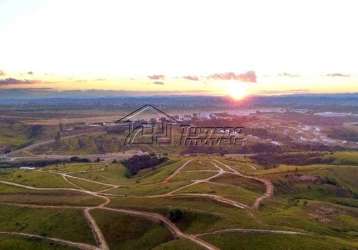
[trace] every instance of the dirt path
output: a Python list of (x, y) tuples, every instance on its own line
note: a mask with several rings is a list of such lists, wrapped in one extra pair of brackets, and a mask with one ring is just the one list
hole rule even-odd
[[(53, 190), (59, 190), (74, 191), (83, 193), (87, 194), (104, 199), (104, 202), (96, 206), (89, 207), (83, 207), (84, 211), (84, 215), (93, 233), (98, 244), (100, 249), (107, 250), (109, 249), (106, 241), (100, 229), (93, 218), (90, 213), (90, 210), (97, 208), (101, 208), (109, 204), (111, 200), (107, 197), (102, 195), (100, 195), (95, 192), (90, 191), (82, 189), (64, 188), (39, 188), (10, 182), (4, 181), (0, 181), (0, 183), (1, 183), (14, 186), (32, 190), (44, 190), (48, 191)], [(53, 208), (59, 206), (50, 206)], [(33, 207), (35, 206), (30, 206)]]
[(239, 208), (244, 209), (248, 209), (249, 207), (245, 204), (229, 199), (226, 198), (218, 195), (209, 194), (195, 193), (181, 193), (176, 195), (177, 196), (202, 197), (211, 199), (216, 201), (222, 203), (233, 206)]
[(231, 171), (227, 171), (227, 173), (232, 174), (234, 174), (244, 178), (251, 179), (262, 183), (265, 185), (266, 189), (265, 193), (261, 196), (256, 199), (252, 207), (257, 210), (260, 206), (263, 200), (273, 197), (274, 187), (271, 181), (266, 179), (261, 178), (252, 176), (250, 176), (243, 174), (229, 166), (217, 160), (214, 161), (224, 166)]
[[(91, 223), (89, 226), (94, 229), (99, 228), (90, 213), (90, 210), (99, 209), (115, 212), (123, 213), (134, 216), (142, 217), (156, 223), (163, 223), (173, 235), (177, 238), (182, 238), (190, 240), (207, 249), (215, 250), (219, 249), (214, 246), (200, 239), (196, 236), (183, 233), (179, 228), (166, 217), (156, 213), (147, 212), (128, 209), (118, 209), (109, 207), (99, 206), (90, 207), (72, 206), (62, 206), (40, 205), (27, 204), (11, 203), (1, 203), (1, 204), (20, 207), (40, 208), (55, 209), (84, 209), (86, 219)], [(98, 243), (100, 247), (97, 249), (108, 249), (108, 245), (102, 244), (105, 243), (105, 239), (101, 231), (95, 231), (94, 234)], [(42, 237), (45, 239), (47, 237)]]
[(105, 238), (101, 231), (96, 222), (90, 213), (91, 210), (96, 208), (90, 208), (88, 207), (84, 209), (84, 215), (87, 220), (92, 231), (95, 237), (97, 244), (101, 250), (109, 250), (109, 248)]
[(62, 176), (62, 177), (64, 180), (65, 181), (76, 188), (83, 190), (85, 190), (83, 188), (69, 180), (68, 178), (63, 175)]
[[(55, 142), (55, 139), (51, 139), (47, 140), (39, 142), (32, 144), (20, 149), (16, 150), (13, 151), (7, 154), (4, 155), (7, 157), (12, 156), (15, 154), (30, 150), (31, 150), (40, 146), (43, 146)], [(80, 136), (91, 134), (96, 135), (106, 133), (104, 132), (99, 132), (98, 131), (94, 132), (80, 133), (79, 134), (67, 136), (62, 137), (61, 140), (69, 139), (74, 138)]]
[[(68, 182), (79, 188), (44, 188), (34, 187), (6, 181), (0, 181), (0, 183), (32, 190), (59, 190), (80, 192), (86, 194), (101, 198), (103, 202), (95, 206), (58, 206), (42, 205), (24, 204), (2, 203), (5, 204), (25, 207), (61, 209), (61, 208), (76, 209), (82, 209), (87, 222), (92, 231), (98, 245), (98, 247), (75, 242), (41, 236), (41, 239), (51, 240), (60, 244), (65, 244), (84, 249), (108, 250), (109, 247), (105, 237), (91, 214), (91, 210), (99, 209), (142, 217), (157, 223), (161, 223), (172, 233), (175, 238), (180, 238), (189, 240), (202, 247), (209, 250), (218, 250), (218, 248), (198, 237), (203, 235), (238, 231), (243, 232), (272, 233), (295, 234), (304, 234), (299, 232), (259, 229), (224, 229), (197, 235), (187, 234), (183, 232), (173, 223), (169, 219), (162, 215), (157, 213), (141, 211), (130, 209), (123, 209), (107, 207), (111, 200), (106, 194), (100, 193), (120, 186), (99, 182), (79, 177), (72, 176), (67, 173), (62, 173), (47, 171), (47, 172), (60, 175)], [(204, 197), (242, 209), (249, 209), (249, 206), (236, 201), (231, 200), (218, 195), (197, 193), (177, 193), (180, 191), (194, 185), (207, 182), (210, 183), (214, 179), (224, 174), (233, 174), (245, 178), (255, 180), (262, 183), (266, 186), (266, 190), (265, 194), (257, 198), (251, 208), (258, 208), (263, 200), (273, 195), (273, 184), (268, 180), (243, 174), (231, 167), (219, 161), (215, 160), (215, 162), (211, 162), (218, 171), (209, 170), (215, 174), (207, 178), (196, 180), (189, 184), (178, 188), (166, 194), (140, 197), (141, 198), (168, 197), (178, 196), (195, 197)], [(99, 192), (90, 191), (70, 182), (69, 178), (73, 178), (109, 187)], [(172, 174), (162, 182), (167, 183), (188, 165), (193, 160), (188, 160)], [(39, 238), (38, 236), (29, 234), (13, 233), (24, 236)], [(218, 166), (217, 164), (224, 166), (222, 167)]]
[(23, 237), (37, 239), (51, 241), (56, 243), (60, 245), (68, 246), (77, 248), (85, 250), (100, 250), (102, 249), (95, 246), (83, 243), (80, 243), (66, 240), (38, 235), (26, 233), (14, 232), (8, 232), (0, 231), (0, 234), (7, 235), (21, 236)]
[(22, 188), (31, 190), (44, 191), (60, 191), (58, 190), (67, 191), (71, 191), (78, 192), (94, 196), (104, 199), (107, 203), (107, 200), (108, 198), (102, 195), (100, 195), (96, 192), (88, 191), (90, 190), (71, 188), (50, 188), (34, 187), (16, 183), (12, 182), (4, 181), (0, 180), (0, 183), (12, 186), (14, 186)]
[(26, 204), (20, 203), (14, 203), (4, 202), (0, 202), (1, 205), (5, 205), (12, 206), (30, 208), (39, 208), (56, 209), (84, 209), (88, 207), (86, 206), (80, 206), (62, 205), (42, 205), (32, 204), (24, 203)]
[[(50, 208), (78, 208), (83, 209), (85, 217), (93, 233), (99, 247), (93, 248), (94, 249), (108, 250), (109, 248), (104, 235), (102, 233), (96, 222), (90, 213), (91, 210), (97, 209), (101, 209), (129, 214), (146, 218), (153, 221), (163, 223), (174, 236), (178, 238), (183, 238), (191, 241), (196, 244), (201, 246), (209, 250), (217, 250), (220, 249), (203, 240), (198, 238), (195, 236), (183, 233), (177, 226), (168, 219), (160, 214), (141, 211), (134, 210), (130, 209), (120, 209), (105, 207), (112, 201), (107, 196), (101, 195), (96, 192), (94, 192), (82, 189), (66, 188), (39, 188), (6, 181), (0, 181), (0, 183), (32, 190), (60, 190), (75, 191), (84, 193), (98, 197), (104, 198), (104, 202), (96, 206), (88, 207), (54, 206), (42, 206), (22, 204), (20, 206), (26, 207), (30, 207), (37, 208), (35, 207)], [(42, 239), (48, 239), (50, 238), (44, 237)], [(70, 242), (73, 244), (77, 244), (74, 242)], [(85, 248), (81, 248), (78, 246), (80, 249), (87, 249)]]
[[(202, 183), (211, 183), (215, 184), (217, 183), (210, 181), (224, 174), (231, 174), (239, 176), (245, 178), (254, 180), (264, 184), (266, 188), (265, 193), (261, 196), (257, 198), (251, 208), (257, 209), (261, 206), (262, 201), (273, 196), (274, 189), (273, 184), (269, 180), (257, 177), (246, 175), (240, 172), (233, 168), (228, 165), (216, 160), (213, 160), (217, 163), (221, 165), (228, 170), (224, 170), (223, 168), (212, 162), (213, 166), (218, 169), (218, 171), (214, 171), (216, 174), (205, 179), (195, 180), (191, 183), (180, 187), (176, 189), (165, 194), (145, 196), (147, 198), (158, 198), (178, 196), (197, 197), (204, 197), (226, 204), (239, 208), (243, 209), (247, 209), (250, 207), (245, 204), (226, 198), (222, 196), (210, 194), (194, 193), (178, 193), (178, 192), (195, 185)], [(165, 179), (165, 183), (169, 182), (173, 177), (180, 173), (183, 169), (190, 161), (188, 161), (180, 167), (171, 175)], [(211, 169), (210, 172), (214, 172)]]
[(181, 170), (191, 162), (192, 162), (192, 158), (191, 160), (189, 160), (182, 165), (182, 166), (178, 168), (169, 176), (161, 183), (166, 183), (168, 182), (178, 174), (179, 174)]
[(117, 209), (113, 208), (103, 207), (102, 209), (106, 210), (119, 212), (146, 218), (155, 222), (160, 222), (167, 226), (167, 227), (172, 233), (176, 238), (181, 238), (189, 240), (209, 250), (217, 250), (220, 249), (203, 240), (193, 235), (186, 234), (181, 231), (178, 227), (167, 218), (159, 214), (155, 213), (139, 211), (124, 209)]
[[(166, 194), (163, 195), (171, 195), (189, 187), (195, 185), (202, 183), (209, 182), (213, 179), (216, 178), (225, 173), (225, 171), (221, 168), (217, 166), (217, 165), (213, 163), (213, 165), (219, 170), (214, 172), (217, 173), (209, 177), (204, 179), (194, 180), (193, 179), (192, 183), (186, 185), (178, 188)], [(176, 174), (177, 174), (185, 167), (184, 165), (180, 168), (179, 168)]]
[[(53, 171), (44, 171), (40, 169), (41, 170), (36, 170), (36, 171), (48, 173), (58, 175), (60, 175), (68, 180), (68, 178), (70, 178), (80, 180), (87, 182), (101, 185), (106, 186), (108, 186), (110, 188), (116, 188), (120, 187), (119, 185), (115, 185), (101, 182), (92, 180), (90, 179), (74, 176), (67, 173), (61, 173)], [(72, 186), (73, 185), (79, 186), (77, 184), (73, 184), (72, 182)], [(83, 174), (86, 171), (82, 171)]]
[[(195, 180), (191, 183), (180, 187), (176, 189), (165, 194), (155, 195), (145, 196), (145, 198), (154, 198), (175, 197), (179, 196), (194, 197), (202, 197), (211, 199), (218, 202), (233, 206), (238, 208), (245, 209), (249, 208), (248, 206), (242, 203), (217, 195), (210, 194), (196, 193), (177, 193), (180, 191), (195, 185), (203, 183), (212, 183), (211, 180), (216, 178), (227, 172), (216, 164), (212, 162), (213, 166), (219, 170), (217, 171), (212, 171), (212, 170), (209, 172), (214, 172), (215, 174), (207, 178), (203, 179)], [(174, 176), (178, 174), (188, 163), (187, 161), (185, 164), (176, 170), (173, 174)]]
[(278, 234), (297, 235), (307, 235), (307, 233), (294, 231), (276, 230), (258, 229), (246, 229), (238, 228), (234, 228), (232, 229), (228, 229), (216, 230), (216, 231), (199, 234), (195, 235), (198, 237), (204, 236), (207, 235), (217, 234), (229, 232), (234, 232), (253, 233), (267, 233)]

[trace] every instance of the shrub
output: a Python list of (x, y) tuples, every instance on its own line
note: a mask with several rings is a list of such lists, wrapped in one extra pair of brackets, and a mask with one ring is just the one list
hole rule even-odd
[(170, 221), (174, 222), (178, 222), (179, 221), (183, 218), (184, 214), (180, 209), (172, 209), (174, 210), (170, 210), (168, 214), (168, 219), (169, 217)]
[(168, 160), (168, 158), (164, 157), (159, 157), (154, 154), (147, 154), (143, 155), (135, 155), (130, 158), (121, 162), (126, 167), (128, 172), (130, 173), (125, 176), (132, 176), (136, 174), (142, 169), (150, 168), (154, 168), (158, 165)]

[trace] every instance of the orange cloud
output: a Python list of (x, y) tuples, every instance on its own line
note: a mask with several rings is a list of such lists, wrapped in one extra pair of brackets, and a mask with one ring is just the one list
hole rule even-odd
[(148, 78), (152, 80), (164, 80), (165, 79), (165, 75), (157, 74), (153, 75), (149, 75)]
[(183, 76), (183, 78), (187, 80), (198, 81), (199, 79), (199, 77), (198, 76), (188, 75), (187, 76)]
[(255, 72), (253, 71), (247, 71), (249, 72), (239, 74), (232, 72), (218, 73), (208, 76), (209, 79), (220, 80), (237, 80), (245, 82), (250, 82), (254, 83), (257, 81), (257, 77)]
[(31, 84), (42, 83), (42, 81), (38, 80), (22, 80), (14, 78), (8, 78), (4, 79), (0, 79), (0, 86), (3, 85), (9, 85), (26, 84)]

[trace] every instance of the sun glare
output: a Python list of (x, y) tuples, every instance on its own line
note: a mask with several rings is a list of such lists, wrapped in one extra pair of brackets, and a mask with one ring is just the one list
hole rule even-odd
[(247, 96), (247, 89), (245, 85), (242, 83), (237, 82), (233, 83), (230, 83), (230, 84), (227, 90), (227, 94), (232, 98), (236, 100), (241, 100)]

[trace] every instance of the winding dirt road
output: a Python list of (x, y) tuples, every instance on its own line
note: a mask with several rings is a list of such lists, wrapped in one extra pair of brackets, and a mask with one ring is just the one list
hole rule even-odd
[[(11, 203), (1, 203), (4, 204), (23, 207), (61, 209), (59, 208), (72, 209), (81, 209), (96, 240), (97, 246), (54, 238), (31, 234), (12, 232), (0, 232), (0, 234), (10, 234), (33, 238), (43, 239), (55, 242), (59, 244), (76, 247), (81, 249), (96, 250), (108, 250), (109, 247), (104, 235), (91, 214), (91, 211), (97, 209), (128, 214), (129, 215), (142, 217), (157, 223), (161, 223), (171, 232), (174, 237), (189, 240), (197, 245), (209, 250), (216, 250), (220, 249), (199, 237), (210, 234), (239, 231), (242, 232), (275, 233), (292, 234), (302, 234), (298, 232), (260, 229), (226, 229), (195, 235), (187, 234), (183, 232), (173, 223), (167, 218), (160, 214), (152, 212), (141, 211), (130, 209), (119, 209), (106, 206), (111, 203), (110, 194), (104, 194), (103, 192), (120, 187), (117, 185), (110, 184), (79, 177), (73, 176), (67, 173), (62, 173), (50, 171), (42, 171), (53, 174), (60, 175), (75, 188), (45, 188), (35, 187), (7, 181), (0, 180), (1, 184), (13, 186), (31, 190), (46, 191), (54, 191), (58, 190), (78, 192), (100, 198), (104, 201), (95, 206), (58, 206)], [(265, 194), (257, 198), (251, 208), (257, 209), (263, 200), (272, 197), (273, 193), (273, 184), (268, 180), (243, 174), (231, 167), (215, 159), (213, 164), (217, 171), (207, 170), (215, 174), (207, 178), (192, 181), (192, 183), (185, 185), (165, 194), (139, 197), (144, 198), (169, 197), (175, 196), (198, 197), (204, 197), (242, 209), (250, 209), (250, 207), (239, 202), (228, 199), (218, 195), (199, 193), (178, 193), (182, 190), (191, 186), (202, 183), (215, 183), (210, 181), (224, 174), (233, 174), (241, 177), (251, 179), (263, 183), (266, 188)], [(96, 184), (100, 184), (108, 187), (100, 191), (96, 192), (85, 189), (70, 181), (71, 178), (85, 181)], [(181, 172), (192, 160), (188, 160), (161, 183), (166, 183)], [(218, 166), (217, 164), (222, 165), (223, 167)], [(224, 167), (228, 170), (222, 168)]]
[(183, 169), (191, 162), (193, 161), (191, 160), (189, 160), (185, 162), (182, 166), (178, 168), (169, 176), (164, 180), (163, 181), (162, 183), (166, 183), (168, 182), (178, 174), (180, 173), (182, 169)]
[(262, 183), (265, 185), (266, 189), (265, 193), (261, 196), (256, 199), (252, 207), (257, 210), (260, 206), (263, 200), (267, 199), (272, 197), (274, 192), (274, 187), (271, 181), (266, 179), (261, 178), (247, 175), (243, 174), (229, 166), (229, 165), (223, 163), (217, 160), (214, 161), (216, 162), (226, 167), (226, 168), (230, 170), (231, 171), (226, 171), (226, 173), (232, 174), (245, 178), (254, 180)]
[[(181, 238), (189, 240), (198, 245), (206, 249), (211, 250), (217, 250), (220, 249), (203, 240), (193, 235), (183, 233), (177, 226), (168, 219), (160, 214), (141, 211), (134, 210), (130, 209), (118, 209), (114, 208), (106, 207), (111, 201), (110, 198), (100, 194), (98, 192), (94, 192), (82, 189), (66, 188), (42, 188), (34, 187), (16, 183), (5, 181), (0, 181), (0, 183), (8, 185), (22, 188), (32, 190), (44, 190), (48, 191), (53, 190), (60, 190), (75, 191), (83, 193), (102, 198), (104, 202), (96, 206), (87, 206), (83, 207), (73, 206), (75, 207), (67, 206), (42, 206), (27, 204), (22, 204), (18, 206), (37, 208), (74, 208), (83, 209), (85, 217), (93, 233), (97, 243), (98, 247), (89, 246), (86, 248), (86, 244), (78, 245), (83, 243), (78, 243), (70, 241), (63, 241), (69, 243), (81, 249), (94, 249), (109, 250), (108, 244), (105, 237), (90, 213), (90, 211), (96, 209), (100, 209), (117, 212), (124, 213), (131, 215), (143, 217), (149, 220), (156, 222), (161, 222), (172, 233), (175, 238)], [(52, 240), (46, 236), (42, 238)], [(70, 176), (67, 174), (63, 174), (67, 177)], [(10, 203), (6, 203), (9, 205), (14, 205)]]
[(23, 237), (37, 239), (51, 241), (60, 245), (69, 246), (69, 247), (73, 247), (85, 250), (102, 250), (96, 246), (95, 246), (83, 243), (74, 242), (56, 238), (42, 236), (40, 235), (26, 233), (14, 232), (8, 232), (0, 231), (0, 235), (10, 235), (21, 236)]
[[(242, 209), (250, 209), (247, 205), (224, 197), (219, 195), (200, 193), (178, 193), (181, 191), (195, 185), (203, 183), (207, 183), (218, 184), (210, 181), (224, 174), (234, 174), (239, 175), (246, 178), (257, 178), (255, 177), (247, 176), (242, 174), (228, 166), (227, 167), (230, 171), (225, 170), (213, 162), (211, 162), (218, 171), (208, 170), (198, 170), (201, 171), (209, 171), (215, 173), (215, 174), (207, 178), (198, 180), (193, 180), (192, 183), (183, 186), (176, 189), (165, 194), (145, 196), (147, 198), (156, 198), (173, 197), (177, 196), (196, 197), (202, 197), (211, 199), (218, 202), (236, 207)], [(193, 161), (190, 160), (177, 169), (174, 173), (162, 182), (166, 183), (175, 176), (179, 174), (189, 162)], [(259, 206), (261, 201), (266, 197), (266, 192), (265, 195), (259, 197), (255, 202), (254, 207)], [(218, 162), (220, 165), (224, 163)]]
[(200, 237), (202, 236), (216, 234), (224, 233), (229, 232), (234, 232), (253, 233), (268, 233), (277, 234), (296, 235), (307, 235), (307, 233), (294, 231), (277, 230), (259, 229), (251, 229), (235, 228), (231, 228), (233, 229), (228, 229), (216, 230), (216, 231), (199, 234), (195, 235)]

